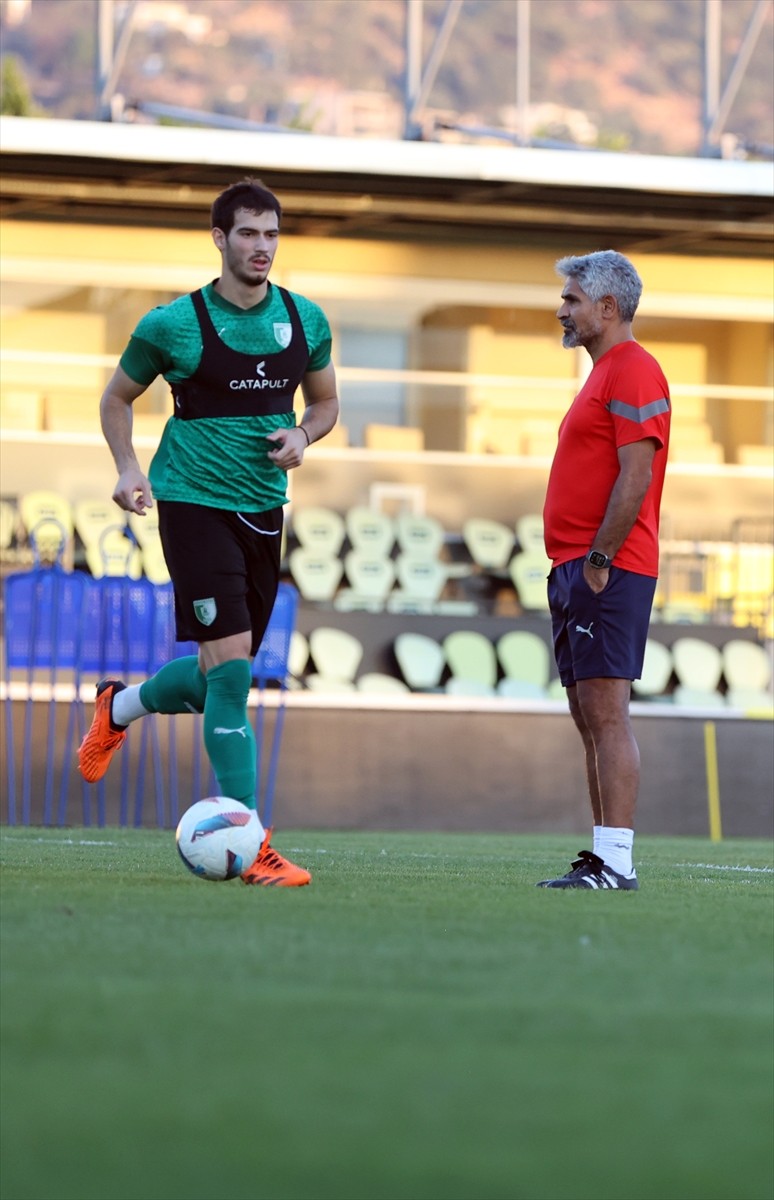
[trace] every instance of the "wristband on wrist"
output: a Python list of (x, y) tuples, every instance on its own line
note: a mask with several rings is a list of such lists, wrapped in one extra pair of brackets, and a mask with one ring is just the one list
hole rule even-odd
[(311, 439), (308, 432), (301, 423), (298, 427), (306, 438), (308, 448), (311, 444)]

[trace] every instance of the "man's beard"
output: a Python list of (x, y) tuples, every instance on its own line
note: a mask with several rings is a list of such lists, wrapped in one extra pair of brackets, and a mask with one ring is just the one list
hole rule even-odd
[(271, 264), (267, 264), (266, 267), (256, 268), (248, 268), (240, 264), (234, 255), (227, 253), (226, 262), (232, 275), (241, 283), (249, 287), (254, 287), (264, 282), (268, 275)]
[(592, 327), (587, 327), (582, 334), (575, 326), (569, 327), (563, 326), (562, 347), (570, 349), (574, 349), (580, 347), (586, 348), (602, 335), (603, 331), (603, 324), (600, 322)]

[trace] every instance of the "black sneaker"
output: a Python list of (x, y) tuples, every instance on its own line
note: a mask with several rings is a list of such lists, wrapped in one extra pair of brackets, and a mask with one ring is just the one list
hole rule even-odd
[(629, 877), (619, 874), (610, 867), (597, 855), (588, 851), (580, 851), (578, 857), (572, 864), (572, 869), (563, 877), (541, 881), (535, 886), (550, 888), (568, 888), (638, 890), (638, 883), (636, 875)]

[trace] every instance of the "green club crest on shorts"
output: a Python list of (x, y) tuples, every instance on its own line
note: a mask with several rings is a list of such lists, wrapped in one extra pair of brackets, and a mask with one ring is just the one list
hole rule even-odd
[(198, 600), (193, 602), (194, 613), (198, 621), (205, 626), (211, 626), (217, 615), (217, 607), (214, 597)]

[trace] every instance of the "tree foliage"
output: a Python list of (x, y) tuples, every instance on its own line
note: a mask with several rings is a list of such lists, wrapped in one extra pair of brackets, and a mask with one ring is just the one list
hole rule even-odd
[(20, 116), (34, 116), (39, 111), (32, 98), (30, 89), (22, 63), (15, 55), (5, 55), (0, 62), (0, 111), (1, 115)]

